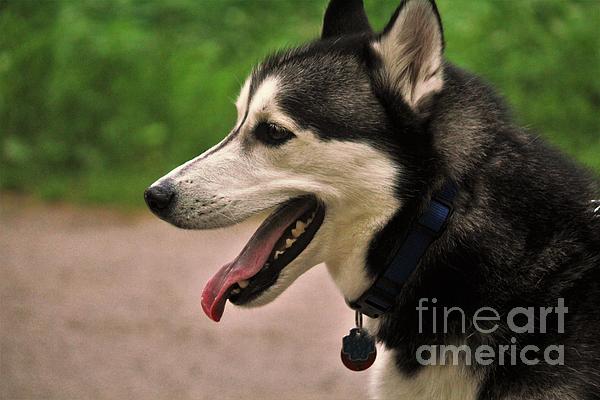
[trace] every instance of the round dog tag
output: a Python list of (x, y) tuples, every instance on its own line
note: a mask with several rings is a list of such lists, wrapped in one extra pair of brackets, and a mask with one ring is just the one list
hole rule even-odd
[(348, 336), (343, 337), (341, 356), (343, 364), (349, 369), (353, 371), (362, 371), (368, 369), (374, 362), (376, 358), (377, 352), (374, 340), (363, 328), (352, 328)]

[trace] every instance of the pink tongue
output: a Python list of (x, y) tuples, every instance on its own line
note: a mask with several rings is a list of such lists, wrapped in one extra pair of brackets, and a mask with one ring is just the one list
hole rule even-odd
[(257, 274), (262, 268), (280, 237), (284, 234), (286, 229), (308, 210), (311, 202), (300, 199), (287, 204), (270, 215), (260, 226), (235, 260), (222, 267), (209, 281), (204, 288), (201, 298), (201, 303), (203, 310), (208, 317), (217, 322), (221, 319), (231, 287), (236, 283), (250, 278)]

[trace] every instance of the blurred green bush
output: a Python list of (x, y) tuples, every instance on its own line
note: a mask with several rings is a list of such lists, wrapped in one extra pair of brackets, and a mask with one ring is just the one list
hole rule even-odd
[[(143, 188), (176, 165), (202, 152), (228, 132), (236, 117), (232, 103), (250, 67), (270, 51), (317, 37), (326, 0), (283, 1), (201, 0), (104, 0), (74, 1), (0, 0), (0, 189), (19, 190), (50, 199), (140, 205)], [(509, 99), (521, 121), (600, 172), (600, 4), (596, 1), (532, 0), (495, 1), (439, 0), (447, 40), (449, 60), (479, 73), (495, 84)], [(400, 0), (365, 0), (375, 28), (381, 29)]]

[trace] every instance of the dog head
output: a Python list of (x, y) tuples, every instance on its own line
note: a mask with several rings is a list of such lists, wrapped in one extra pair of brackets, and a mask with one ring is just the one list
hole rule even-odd
[(429, 142), (422, 125), (430, 99), (443, 88), (442, 50), (443, 46), (442, 30), (434, 3), (426, 0), (409, 0), (402, 3), (383, 32), (377, 35), (372, 32), (361, 1), (333, 0), (326, 11), (321, 39), (305, 46), (275, 54), (256, 67), (243, 85), (236, 104), (238, 116), (235, 126), (222, 142), (158, 180), (145, 193), (146, 200), (155, 215), (179, 227), (189, 229), (209, 229), (235, 224), (265, 210), (270, 213), (238, 257), (219, 271), (206, 286), (202, 300), (203, 309), (213, 320), (219, 320), (227, 299), (238, 305), (259, 305), (269, 302), (312, 266), (324, 262), (344, 295), (349, 299), (357, 298), (373, 281), (364, 266), (371, 242), (403, 204), (402, 191), (410, 187), (415, 160), (423, 158)]

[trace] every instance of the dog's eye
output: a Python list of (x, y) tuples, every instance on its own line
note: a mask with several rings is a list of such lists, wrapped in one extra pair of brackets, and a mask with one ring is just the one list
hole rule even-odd
[(281, 144), (294, 137), (293, 133), (286, 129), (274, 124), (266, 122), (261, 122), (255, 127), (254, 132), (257, 138), (264, 143), (270, 145), (277, 145)]

